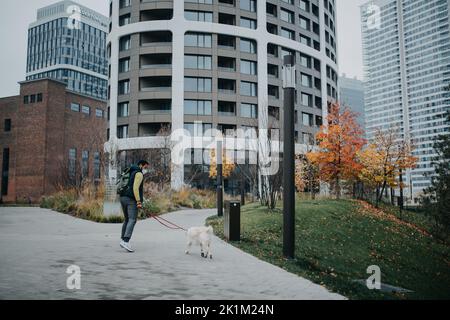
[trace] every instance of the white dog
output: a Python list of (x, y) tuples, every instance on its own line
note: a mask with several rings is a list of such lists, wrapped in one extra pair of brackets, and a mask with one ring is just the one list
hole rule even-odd
[(212, 259), (211, 244), (211, 237), (213, 234), (213, 229), (210, 225), (209, 227), (196, 227), (190, 228), (187, 232), (187, 243), (186, 254), (188, 254), (192, 244), (200, 245), (201, 251), (201, 257), (208, 258)]

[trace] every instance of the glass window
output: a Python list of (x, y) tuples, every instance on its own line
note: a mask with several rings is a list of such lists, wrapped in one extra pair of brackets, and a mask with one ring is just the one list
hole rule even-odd
[(257, 84), (255, 83), (243, 81), (241, 81), (240, 90), (241, 91), (240, 94), (246, 96), (257, 96)]
[(301, 76), (301, 85), (305, 87), (311, 87), (312, 85), (312, 77), (308, 75), (302, 73)]
[(82, 154), (82, 177), (85, 178), (88, 176), (89, 170), (89, 151), (83, 151)]
[(100, 153), (99, 152), (95, 152), (94, 154), (94, 158), (93, 162), (94, 166), (94, 179), (98, 180), (99, 179), (101, 178), (100, 167), (101, 161), (100, 157)]
[(186, 20), (194, 21), (211, 22), (213, 21), (213, 14), (212, 12), (198, 11), (185, 11), (185, 16)]
[(256, 20), (252, 19), (244, 18), (241, 17), (240, 22), (240, 26), (243, 27), (251, 29), (256, 29), (257, 27), (257, 25)]
[(131, 47), (131, 37), (129, 36), (125, 36), (120, 39), (119, 48), (120, 51), (126, 51), (130, 49)]
[(312, 96), (308, 94), (302, 93), (301, 96), (301, 101), (302, 105), (310, 107), (312, 107)]
[(119, 72), (122, 73), (130, 71), (130, 58), (119, 59)]
[(186, 46), (197, 47), (204, 47), (211, 48), (212, 46), (212, 38), (211, 34), (193, 33), (187, 33), (185, 36), (185, 44)]
[(212, 101), (206, 100), (185, 100), (184, 105), (184, 113), (188, 115), (211, 115), (212, 113)]
[(119, 26), (123, 26), (127, 25), (131, 23), (131, 18), (130, 14), (125, 14), (127, 15), (123, 15), (119, 17)]
[(285, 28), (281, 28), (281, 36), (292, 40), (295, 40), (295, 32), (291, 30)]
[(241, 38), (240, 43), (240, 51), (243, 52), (255, 54), (257, 53), (256, 42), (256, 41), (248, 39)]
[(185, 2), (190, 3), (206, 4), (212, 4), (213, 2), (213, 0), (185, 0)]
[(129, 115), (129, 104), (128, 102), (118, 103), (118, 117), (128, 117)]
[(96, 117), (100, 118), (104, 118), (104, 110), (97, 108), (96, 111)]
[(80, 104), (75, 103), (71, 103), (71, 110), (75, 112), (80, 112)]
[(245, 74), (256, 75), (257, 73), (257, 63), (253, 61), (243, 60), (241, 60), (240, 71), (241, 73)]
[(311, 126), (313, 125), (312, 121), (313, 119), (312, 115), (306, 113), (302, 113), (302, 122), (304, 126)]
[(129, 80), (119, 81), (118, 91), (119, 95), (123, 95), (131, 93), (130, 92), (130, 82)]
[(257, 118), (258, 116), (257, 105), (253, 104), (242, 103), (241, 106), (241, 117), (252, 118)]
[(300, 20), (299, 25), (300, 23), (300, 27), (304, 29), (309, 31), (310, 29), (310, 20), (301, 16), (299, 18)]
[(185, 77), (185, 91), (198, 92), (211, 92), (212, 88), (212, 82), (211, 78), (201, 78), (189, 77)]
[(86, 105), (83, 105), (82, 108), (82, 113), (89, 115), (90, 115), (90, 107)]
[(185, 55), (185, 68), (194, 69), (202, 69), (211, 70), (212, 66), (212, 60), (211, 56), (195, 55)]
[(294, 12), (281, 8), (280, 15), (281, 20), (282, 20), (289, 23), (295, 23)]
[(257, 8), (257, 5), (256, 0), (240, 0), (240, 9), (253, 12), (256, 12)]
[(311, 59), (310, 57), (303, 54), (301, 54), (300, 57), (300, 63), (303, 67), (307, 68), (311, 68)]
[(76, 153), (77, 153), (76, 149), (70, 149), (69, 152), (69, 167), (68, 169), (69, 173), (69, 177), (73, 179), (74, 177), (75, 179), (76, 171)]
[(9, 132), (11, 131), (12, 123), (11, 119), (5, 119), (4, 124), (4, 132)]
[(308, 12), (309, 12), (309, 1), (307, 0), (300, 0), (299, 6), (301, 10)]
[(119, 126), (117, 130), (117, 135), (119, 139), (123, 139), (128, 138), (128, 125), (123, 125), (125, 126)]

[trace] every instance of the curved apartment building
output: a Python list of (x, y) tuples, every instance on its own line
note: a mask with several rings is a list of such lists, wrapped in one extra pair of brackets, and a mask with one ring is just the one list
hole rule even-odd
[[(296, 107), (296, 137), (299, 151), (303, 147), (314, 143), (314, 136), (327, 114), (328, 101), (337, 100), (337, 53), (335, 0), (285, 0), (281, 1), (243, 0), (179, 0), (173, 1), (155, 0), (112, 0), (110, 6), (110, 33), (108, 39), (110, 59), (110, 119), (109, 140), (120, 150), (129, 150), (161, 148), (161, 139), (157, 136), (162, 128), (185, 129), (192, 132), (195, 122), (201, 121), (204, 129), (215, 128), (224, 131), (234, 129), (281, 127), (283, 99), (282, 74), (283, 56), (292, 53), (296, 55), (297, 84)], [(174, 166), (172, 173), (172, 186), (178, 188), (184, 181), (185, 168)]]

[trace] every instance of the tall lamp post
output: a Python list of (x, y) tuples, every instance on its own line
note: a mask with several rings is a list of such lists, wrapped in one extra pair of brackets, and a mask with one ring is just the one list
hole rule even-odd
[(284, 57), (283, 74), (284, 104), (284, 116), (283, 171), (283, 229), (283, 253), (286, 258), (291, 259), (295, 258), (295, 143), (294, 139), (295, 133), (295, 95), (296, 79), (295, 58), (292, 54)]

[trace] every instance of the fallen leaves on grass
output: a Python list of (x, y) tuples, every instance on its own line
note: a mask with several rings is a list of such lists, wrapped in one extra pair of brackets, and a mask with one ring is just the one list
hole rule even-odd
[(401, 220), (395, 216), (391, 214), (387, 213), (380, 209), (376, 208), (370, 204), (362, 200), (358, 200), (359, 205), (359, 209), (358, 211), (360, 214), (372, 216), (382, 220), (387, 220), (395, 223), (399, 225), (406, 226), (414, 230), (427, 237), (433, 238), (433, 236), (429, 233), (423, 229), (411, 223)]

